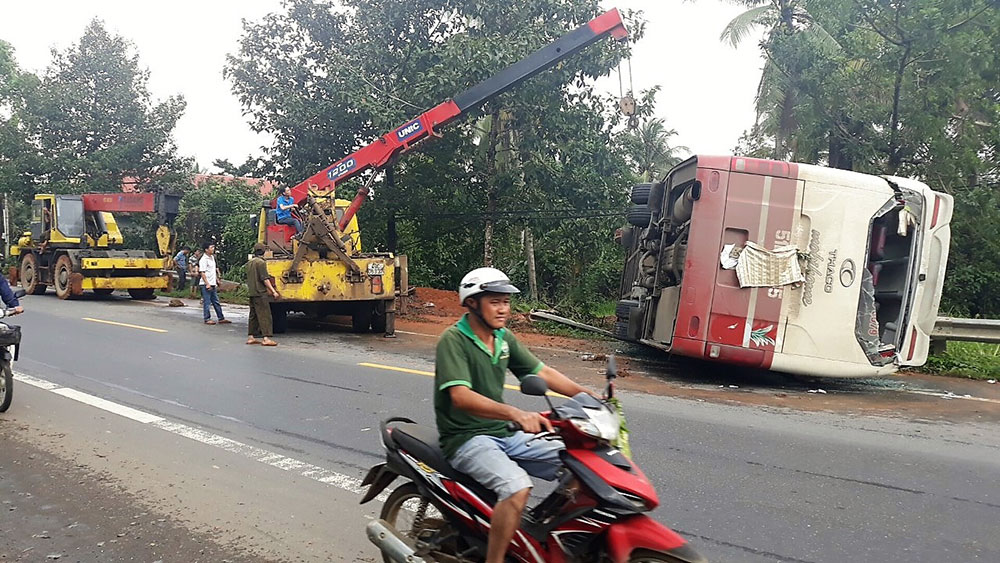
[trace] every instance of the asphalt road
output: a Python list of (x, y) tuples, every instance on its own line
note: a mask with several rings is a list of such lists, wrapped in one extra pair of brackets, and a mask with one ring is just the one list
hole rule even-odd
[[(429, 345), (405, 334), (393, 341), (370, 335), (304, 332), (286, 334), (276, 349), (245, 346), (245, 312), (232, 310), (233, 325), (205, 326), (198, 310), (125, 300), (61, 302), (49, 295), (26, 300), (27, 314), (17, 319), (26, 334), (18, 372), (152, 415), (124, 417), (70, 400), (74, 392), (44, 390), (18, 382), (13, 407), (0, 421), (20, 423), (39, 446), (106, 474), (128, 492), (186, 523), (194, 534), (209, 532), (221, 542), (237, 542), (266, 558), (309, 561), (369, 559), (377, 555), (364, 539), (363, 524), (379, 507), (357, 507), (356, 479), (381, 458), (377, 422), (393, 414), (432, 423)], [(946, 423), (899, 417), (870, 417), (721, 404), (638, 393), (623, 393), (636, 458), (658, 489), (662, 505), (653, 516), (684, 534), (712, 561), (929, 561), (1000, 561), (1000, 436), (994, 423)], [(540, 401), (508, 392), (508, 399), (522, 406), (542, 408)], [(364, 362), (408, 371), (365, 366)]]

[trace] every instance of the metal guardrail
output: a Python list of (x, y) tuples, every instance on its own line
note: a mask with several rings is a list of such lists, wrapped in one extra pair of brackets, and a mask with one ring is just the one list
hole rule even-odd
[(529, 315), (531, 319), (540, 319), (555, 322), (579, 329), (598, 333), (606, 336), (613, 337), (612, 333), (606, 330), (569, 319), (547, 311), (542, 311), (532, 310)]
[(975, 319), (944, 317), (938, 317), (931, 335), (932, 340), (951, 341), (964, 341), (1000, 344), (1000, 319)]

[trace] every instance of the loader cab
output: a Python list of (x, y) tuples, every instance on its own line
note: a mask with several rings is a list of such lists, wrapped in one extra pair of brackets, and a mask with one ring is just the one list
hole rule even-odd
[(80, 196), (66, 195), (51, 195), (45, 194), (36, 196), (32, 203), (32, 213), (31, 234), (33, 240), (42, 241), (47, 241), (52, 244), (79, 244), (85, 233), (86, 225), (83, 201)]

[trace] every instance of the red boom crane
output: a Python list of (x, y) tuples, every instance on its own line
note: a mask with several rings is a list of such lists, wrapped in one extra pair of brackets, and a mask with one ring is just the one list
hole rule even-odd
[[(497, 74), (423, 113), (302, 182), (292, 188), (292, 196), (297, 204), (305, 201), (310, 190), (327, 191), (369, 169), (380, 170), (396, 156), (407, 151), (430, 136), (438, 136), (437, 129), (477, 108), (490, 99), (516, 86), (520, 83), (607, 36), (622, 40), (628, 38), (628, 32), (617, 9), (612, 9), (505, 69)], [(359, 191), (337, 225), (341, 231), (345, 229), (369, 193), (367, 184)]]

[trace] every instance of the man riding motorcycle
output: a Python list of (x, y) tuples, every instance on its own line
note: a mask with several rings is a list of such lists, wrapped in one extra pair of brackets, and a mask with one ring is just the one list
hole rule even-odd
[[(468, 311), (458, 322), (443, 333), (436, 348), (434, 404), (441, 448), (455, 469), (468, 475), (496, 494), (498, 499), (490, 525), (486, 563), (502, 563), (509, 544), (519, 524), (532, 487), (529, 475), (552, 481), (560, 465), (559, 452), (564, 446), (560, 441), (532, 440), (533, 435), (543, 430), (552, 431), (551, 423), (538, 413), (524, 411), (504, 403), (502, 397), (507, 369), (519, 378), (532, 374), (540, 376), (552, 390), (567, 396), (590, 392), (554, 369), (543, 364), (505, 328), (510, 312), (510, 296), (520, 292), (503, 272), (494, 268), (479, 268), (469, 272), (460, 283), (459, 298)], [(517, 423), (524, 431), (511, 432), (507, 429), (507, 422)]]
[(11, 310), (7, 313), (10, 315), (14, 315), (22, 313), (23, 309), (8, 282), (7, 278), (0, 275), (0, 297), (6, 307)]

